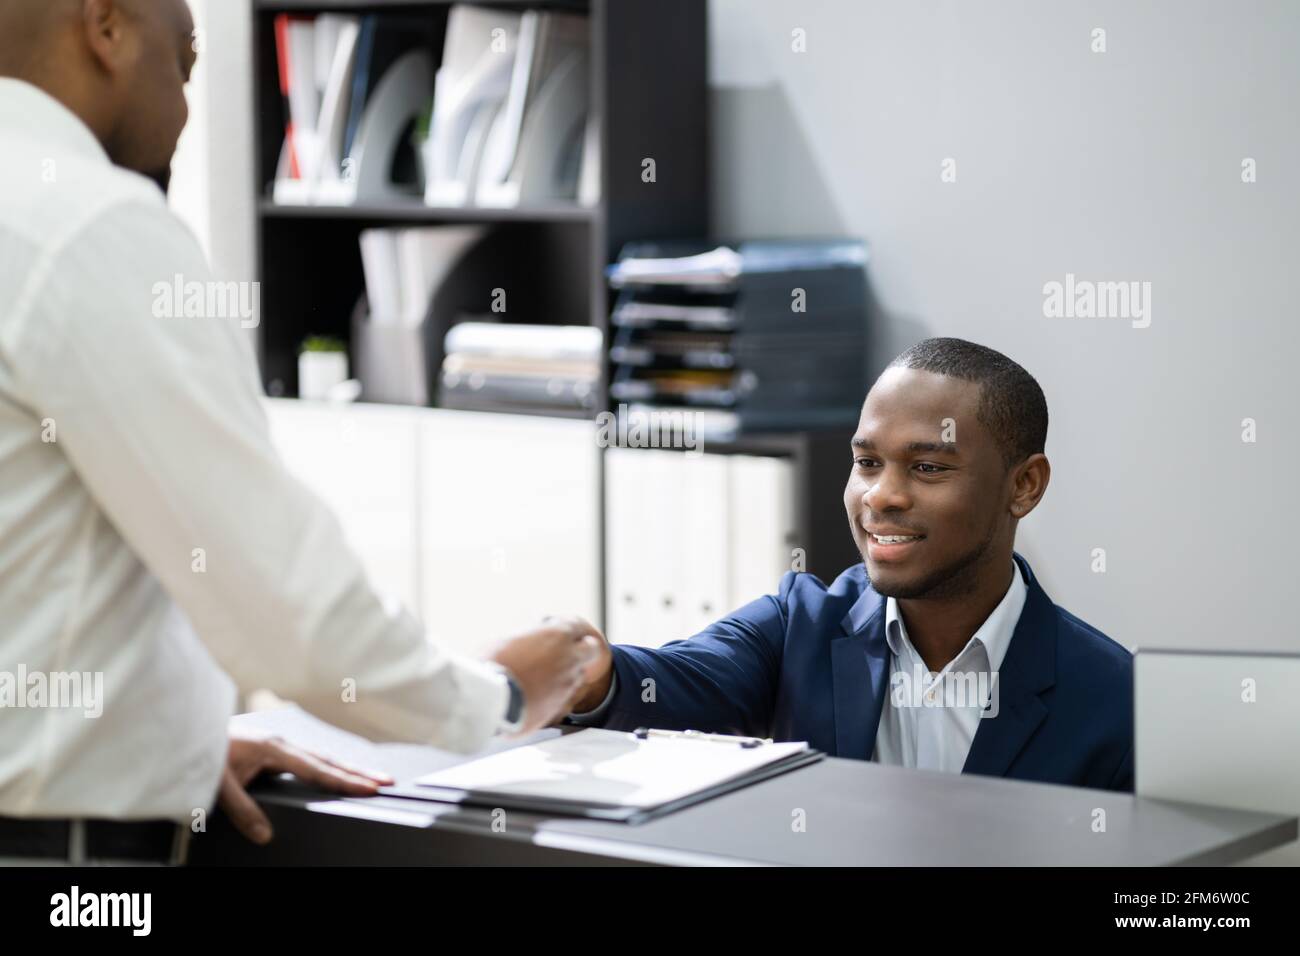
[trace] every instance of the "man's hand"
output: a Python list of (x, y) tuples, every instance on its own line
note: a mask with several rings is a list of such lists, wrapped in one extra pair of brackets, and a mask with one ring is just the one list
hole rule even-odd
[(601, 653), (608, 653), (602, 634), (588, 622), (576, 618), (547, 618), (542, 627), (510, 640), (491, 656), (492, 660), (509, 669), (524, 691), (525, 705), (521, 735), (530, 733), (554, 722), (568, 713), (571, 701), (595, 675)]
[(324, 756), (301, 749), (277, 737), (265, 737), (232, 729), (226, 767), (221, 783), (218, 802), (233, 824), (246, 838), (257, 844), (267, 844), (273, 836), (270, 821), (244, 787), (262, 772), (291, 772), (304, 781), (328, 791), (354, 796), (373, 796), (381, 785), (393, 784), (393, 779), (385, 774), (353, 768)]

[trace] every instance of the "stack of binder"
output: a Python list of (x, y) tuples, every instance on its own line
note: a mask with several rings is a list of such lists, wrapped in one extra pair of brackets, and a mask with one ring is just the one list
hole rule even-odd
[(696, 410), (704, 436), (721, 442), (748, 432), (836, 427), (856, 422), (866, 388), (866, 248), (856, 240), (744, 241), (731, 247), (698, 242), (635, 243), (625, 247), (618, 262), (609, 268), (609, 281), (618, 294), (612, 317), (610, 396), (623, 416), (634, 420), (662, 412)]
[(433, 22), (417, 16), (326, 14), (314, 16), (285, 13), (275, 18), (276, 52), (280, 85), (285, 103), (286, 129), (273, 187), (274, 200), (281, 204), (343, 205), (419, 194), (422, 181), (418, 145), (410, 133), (427, 113), (433, 90), (435, 62), (428, 46), (437, 35)]
[[(429, 205), (510, 207), (530, 203), (577, 200), (591, 206), (599, 201), (599, 129), (589, 105), (589, 20), (581, 15), (456, 5), (449, 9), (444, 30), (435, 17), (416, 14), (280, 14), (275, 19), (276, 54), (287, 125), (272, 192), (277, 203), (339, 205), (423, 196)], [(441, 42), (441, 61), (434, 57)]]
[(446, 408), (488, 410), (591, 411), (597, 404), (603, 337), (599, 329), (587, 326), (549, 326), (463, 321), (454, 326), (447, 335), (440, 383), (439, 404)]
[(589, 122), (589, 24), (586, 16), (529, 10), (521, 12), (457, 5), (450, 10), (442, 63), (438, 71), (426, 157), (428, 176), (425, 201), (431, 205), (515, 206), (522, 203), (577, 198), (592, 204), (598, 136)]

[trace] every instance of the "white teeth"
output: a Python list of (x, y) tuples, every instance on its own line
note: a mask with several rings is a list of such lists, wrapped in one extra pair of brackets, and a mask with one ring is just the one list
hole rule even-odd
[(891, 535), (887, 536), (879, 535), (872, 535), (880, 544), (893, 544), (919, 540), (921, 536), (905, 536)]

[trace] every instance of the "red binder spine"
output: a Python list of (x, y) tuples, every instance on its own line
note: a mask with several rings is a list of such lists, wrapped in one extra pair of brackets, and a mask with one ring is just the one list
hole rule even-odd
[(275, 19), (275, 32), (280, 88), (283, 97), (286, 119), (285, 141), (289, 152), (290, 175), (291, 179), (301, 179), (301, 172), (295, 142), (294, 128), (290, 103), (291, 68), (290, 63), (290, 48), (288, 30), (292, 17), (287, 14), (280, 14)]

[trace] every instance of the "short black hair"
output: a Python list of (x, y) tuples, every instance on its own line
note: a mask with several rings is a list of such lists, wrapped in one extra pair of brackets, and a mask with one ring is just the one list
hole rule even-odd
[(941, 337), (926, 339), (907, 349), (890, 363), (890, 368), (899, 367), (920, 370), (977, 383), (982, 388), (977, 415), (998, 441), (1005, 465), (1009, 469), (1032, 455), (1044, 452), (1048, 425), (1048, 411), (1044, 394), (1038, 383), (1023, 367), (996, 350), (958, 338)]

